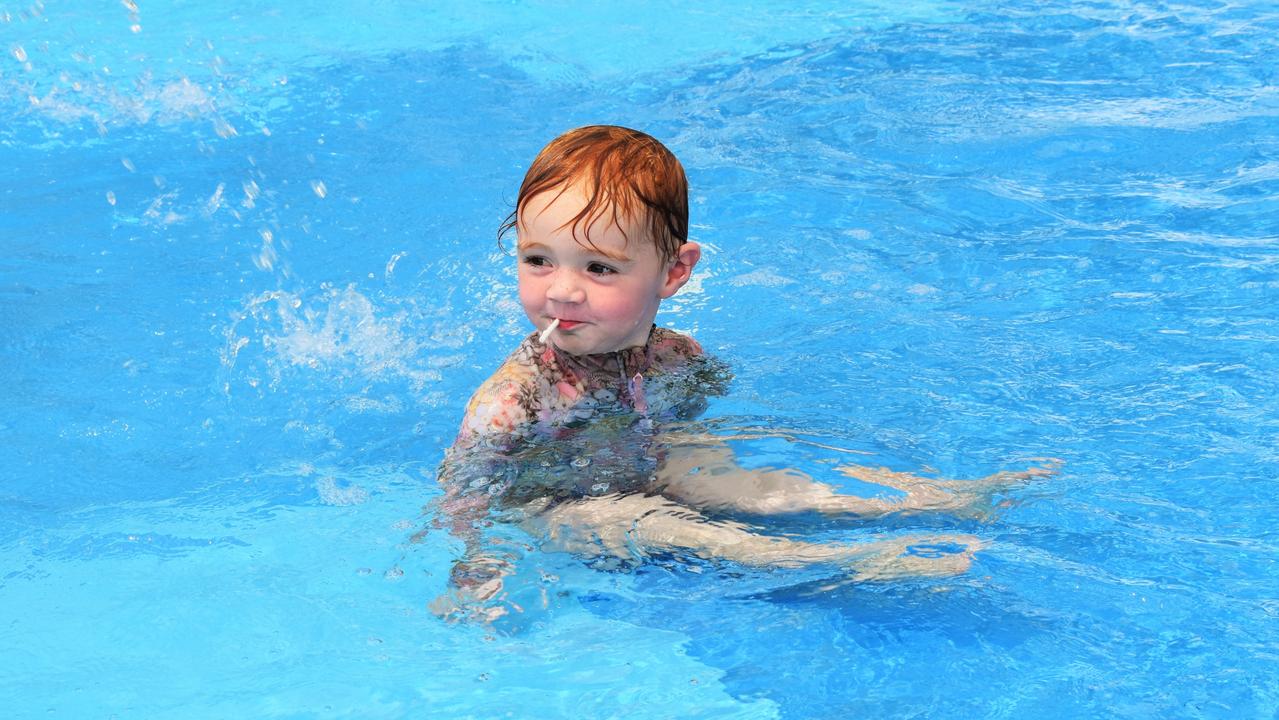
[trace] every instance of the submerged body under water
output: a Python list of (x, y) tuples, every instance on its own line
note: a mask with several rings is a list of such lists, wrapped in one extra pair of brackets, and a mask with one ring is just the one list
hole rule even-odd
[[(1279, 240), (1279, 103), (1273, 71), (1279, 15), (1269, 3), (1167, 5), (1112, 0), (1088, 4), (765, 5), (581, 9), (571, 18), (538, 6), (315, 5), (305, 17), (270, 4), (0, 5), (0, 466), (0, 704), (11, 717), (316, 716), (606, 716), (792, 718), (840, 715), (959, 717), (1268, 717), (1279, 703), (1271, 648), (1279, 642), (1273, 483), (1278, 474)], [(687, 332), (733, 369), (733, 384), (681, 431), (724, 447), (744, 471), (790, 468), (848, 495), (888, 497), (865, 470), (972, 479), (1061, 457), (1062, 471), (1001, 494), (989, 514), (911, 513), (864, 523), (822, 514), (709, 513), (754, 533), (828, 545), (923, 535), (975, 536), (984, 546), (963, 575), (848, 585), (826, 567), (763, 569), (674, 552), (616, 564), (549, 547), (514, 521), (484, 528), (519, 561), (506, 586), (516, 606), (496, 627), (441, 622), (427, 605), (444, 592), (465, 540), (427, 527), (443, 494), (435, 476), (471, 393), (529, 330), (515, 300), (514, 263), (491, 242), (537, 146), (566, 128), (599, 121), (641, 128), (670, 145), (690, 173), (693, 235), (706, 252), (694, 278), (657, 320)], [(633, 448), (583, 430), (545, 458), (573, 469), (574, 493)]]
[[(994, 496), (1031, 480), (1053, 475), (1061, 461), (966, 481), (927, 478), (910, 473), (845, 465), (838, 471), (874, 484), (890, 497), (867, 497), (844, 493), (796, 468), (742, 467), (727, 440), (689, 422), (713, 395), (723, 395), (729, 376), (724, 365), (705, 355), (695, 341), (667, 329), (652, 327), (644, 345), (606, 353), (573, 356), (557, 346), (545, 331), (528, 336), (471, 398), (459, 432), (437, 474), (444, 493), (434, 507), (432, 525), (449, 529), (465, 545), (449, 574), (450, 592), (431, 604), (433, 612), (450, 619), (488, 622), (527, 609), (512, 600), (508, 581), (524, 558), (507, 550), (508, 536), (486, 532), (493, 523), (517, 524), (540, 552), (568, 551), (593, 566), (642, 563), (655, 556), (678, 556), (769, 569), (818, 566), (843, 577), (841, 583), (955, 576), (966, 571), (983, 542), (975, 535), (916, 534), (834, 543), (810, 542), (792, 533), (772, 534), (767, 530), (768, 518), (813, 513), (860, 522), (920, 513), (946, 513), (968, 518), (990, 515)], [(754, 528), (734, 517), (755, 517), (762, 527)]]

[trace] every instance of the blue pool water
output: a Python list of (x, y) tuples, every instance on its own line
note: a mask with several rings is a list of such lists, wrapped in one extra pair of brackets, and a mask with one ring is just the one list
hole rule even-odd
[[(604, 5), (460, 3), (425, 10), (416, 3), (215, 4), (0, 2), (0, 657), (0, 707), (6, 717), (930, 717), (1273, 717), (1279, 708), (1279, 501), (1279, 10), (1270, 2), (1145, 2), (801, 3)], [(527, 610), (495, 628), (444, 624), (428, 611), (461, 544), (440, 531), (409, 541), (430, 522), (435, 470), (470, 393), (529, 329), (514, 297), (514, 264), (492, 240), (533, 154), (561, 130), (598, 121), (652, 132), (683, 158), (692, 184), (693, 235), (707, 251), (696, 282), (664, 307), (661, 321), (690, 332), (735, 370), (735, 383), (702, 419), (750, 464), (796, 467), (851, 492), (866, 490), (833, 471), (842, 461), (971, 478), (1053, 455), (1066, 461), (1061, 475), (1011, 493), (1001, 514), (983, 521), (923, 516), (865, 524), (793, 518), (762, 524), (769, 532), (846, 542), (897, 531), (974, 533), (991, 543), (966, 576), (944, 581), (824, 587), (819, 571), (762, 572), (665, 560), (620, 573), (530, 546), (510, 587)]]

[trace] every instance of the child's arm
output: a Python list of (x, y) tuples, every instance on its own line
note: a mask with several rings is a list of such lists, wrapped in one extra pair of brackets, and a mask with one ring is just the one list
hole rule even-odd
[(487, 514), (492, 495), (512, 468), (512, 455), (531, 421), (527, 403), (528, 387), (522, 376), (507, 363), (475, 392), (469, 402), (457, 436), (440, 467), (437, 478), (445, 493), (440, 505), (454, 534), (469, 542), (472, 527)]
[(481, 607), (501, 590), (501, 580), (511, 565), (495, 548), (491, 548), (484, 532), (489, 522), (489, 514), (496, 495), (502, 492), (512, 480), (519, 446), (531, 421), (528, 401), (529, 383), (508, 363), (478, 389), (470, 400), (457, 437), (438, 470), (437, 479), (445, 492), (437, 503), (436, 526), (446, 528), (466, 545), (463, 553), (450, 572), (451, 601), (440, 598), (439, 611), (443, 616), (459, 612), (468, 616), (494, 613)]

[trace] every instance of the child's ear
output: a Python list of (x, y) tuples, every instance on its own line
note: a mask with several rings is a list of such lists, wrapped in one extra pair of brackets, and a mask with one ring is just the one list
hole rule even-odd
[(675, 256), (667, 270), (665, 279), (659, 295), (661, 299), (669, 298), (687, 283), (694, 268), (700, 259), (701, 252), (699, 244), (692, 242), (686, 242), (678, 248)]

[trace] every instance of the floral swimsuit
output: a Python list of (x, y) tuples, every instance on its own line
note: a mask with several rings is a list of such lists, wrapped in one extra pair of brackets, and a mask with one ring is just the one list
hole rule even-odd
[(698, 343), (686, 335), (654, 325), (644, 345), (602, 354), (572, 355), (539, 340), (537, 333), (530, 334), (472, 397), (457, 438), (442, 467), (440, 479), (451, 499), (501, 507), (523, 506), (536, 499), (549, 499), (552, 503), (592, 496), (643, 491), (650, 485), (660, 457), (654, 438), (653, 420), (676, 419), (697, 414), (709, 394), (721, 394), (727, 377), (722, 366), (706, 357)]

